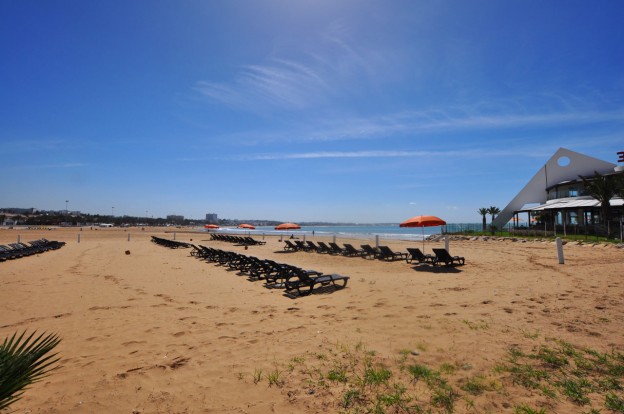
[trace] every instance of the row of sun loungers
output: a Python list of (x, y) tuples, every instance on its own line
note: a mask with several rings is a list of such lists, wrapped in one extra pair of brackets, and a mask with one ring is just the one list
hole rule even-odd
[(45, 252), (51, 250), (55, 250), (60, 248), (65, 245), (65, 242), (53, 241), (45, 239), (38, 239), (40, 240), (31, 241), (27, 243), (17, 242), (19, 243), (13, 243), (6, 245), (0, 245), (0, 261), (11, 260)]
[(192, 244), (187, 243), (173, 240), (166, 239), (154, 236), (152, 236), (152, 242), (170, 248), (174, 249), (181, 248), (188, 248), (192, 247)]
[(211, 236), (212, 240), (223, 241), (232, 243), (236, 245), (263, 245), (267, 242), (256, 240), (249, 236), (239, 236), (222, 234), (218, 234), (212, 233)]
[(340, 255), (351, 257), (360, 257), (370, 259), (375, 259), (387, 261), (404, 260), (408, 263), (416, 262), (425, 264), (436, 265), (444, 263), (446, 266), (461, 265), (465, 264), (465, 258), (458, 256), (451, 256), (446, 249), (433, 248), (434, 255), (428, 254), (424, 254), (417, 248), (407, 248), (408, 252), (394, 252), (387, 246), (381, 246), (374, 248), (368, 244), (361, 245), (359, 249), (349, 244), (344, 244), (344, 248), (332, 242), (328, 243), (320, 242), (315, 243), (311, 241), (295, 241), (285, 240), (284, 250), (293, 252), (297, 251), (314, 252), (323, 254)]
[(317, 290), (340, 289), (345, 288), (350, 277), (337, 274), (326, 274), (313, 270), (305, 270), (299, 267), (266, 259), (260, 259), (256, 257), (200, 245), (195, 247), (191, 254), (196, 257), (223, 266), (247, 275), (249, 280), (255, 281), (262, 280), (267, 288), (283, 288), (287, 296), (295, 297), (294, 292), (299, 296), (306, 296)]

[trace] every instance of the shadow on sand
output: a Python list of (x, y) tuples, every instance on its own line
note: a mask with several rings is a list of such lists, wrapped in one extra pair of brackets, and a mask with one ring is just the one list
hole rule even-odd
[(418, 272), (422, 272), (440, 274), (458, 274), (462, 272), (462, 270), (456, 267), (452, 266), (433, 266), (426, 264), (418, 264), (412, 267), (412, 269)]

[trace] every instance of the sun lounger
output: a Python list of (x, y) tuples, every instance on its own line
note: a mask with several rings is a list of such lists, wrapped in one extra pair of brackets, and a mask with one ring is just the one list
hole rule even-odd
[(379, 253), (377, 257), (378, 259), (383, 260), (389, 261), (398, 260), (402, 260), (407, 259), (408, 255), (409, 254), (405, 253), (399, 252), (401, 253), (394, 252), (387, 246), (379, 246)]
[(456, 256), (451, 256), (446, 249), (438, 248), (434, 248), (433, 250), (436, 256), (435, 263), (433, 264), (443, 263), (447, 266), (451, 266), (456, 264), (460, 265), (464, 265), (465, 261), (464, 257)]
[(316, 251), (319, 253), (330, 253), (332, 249), (323, 242), (318, 242), (319, 249)]
[(345, 250), (336, 244), (336, 243), (331, 242), (329, 243), (330, 249), (330, 254), (344, 254)]
[(350, 277), (337, 274), (312, 276), (304, 271), (297, 271), (284, 281), (286, 292), (291, 292), (296, 290), (299, 296), (305, 296), (311, 294), (315, 288), (332, 286), (336, 289), (340, 289), (345, 288)]
[(425, 254), (418, 248), (407, 248), (409, 255), (406, 259), (406, 263), (411, 263), (415, 261), (419, 263), (427, 263), (434, 264), (435, 260), (435, 256), (430, 254)]
[(344, 245), (345, 249), (343, 254), (346, 256), (357, 257), (362, 257), (366, 255), (366, 251), (362, 249), (357, 249), (350, 244), (345, 243)]
[(298, 247), (295, 245), (289, 240), (285, 240), (285, 244), (284, 249), (286, 251), (292, 251), (294, 252), (298, 250)]
[(297, 249), (303, 251), (307, 251), (308, 249), (308, 247), (304, 242), (300, 240), (297, 240), (294, 242), (297, 247)]
[(378, 257), (379, 252), (375, 249), (369, 245), (361, 245), (361, 247), (364, 251), (365, 253), (362, 257), (366, 258), (370, 258), (373, 259)]
[(306, 243), (308, 246), (308, 251), (318, 252), (319, 250), (319, 246), (317, 246), (314, 242), (310, 241), (306, 241)]

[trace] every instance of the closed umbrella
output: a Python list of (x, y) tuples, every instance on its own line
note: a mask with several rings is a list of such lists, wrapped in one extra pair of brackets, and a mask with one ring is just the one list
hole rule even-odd
[(446, 225), (445, 221), (435, 216), (415, 216), (401, 223), (399, 227), (421, 227), (423, 235), (423, 253), (424, 251), (424, 227), (430, 227), (437, 226)]
[(292, 230), (298, 229), (302, 228), (298, 225), (294, 223), (283, 223), (275, 227), (275, 230)]

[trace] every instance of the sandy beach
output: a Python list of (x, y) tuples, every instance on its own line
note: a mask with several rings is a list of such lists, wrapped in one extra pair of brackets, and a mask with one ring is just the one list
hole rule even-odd
[[(21, 330), (54, 332), (61, 335), (59, 367), (11, 407), (16, 413), (309, 413), (357, 412), (344, 394), (353, 383), (332, 379), (330, 365), (364, 352), (375, 364), (392, 370), (392, 382), (402, 382), (412, 403), (436, 412), (450, 412), (421, 382), (405, 379), (406, 366), (420, 364), (439, 371), (456, 392), (452, 412), (512, 412), (523, 404), (552, 413), (586, 412), (590, 408), (603, 409), (606, 392), (589, 392), (590, 403), (581, 404), (563, 396), (555, 398), (517, 383), (511, 374), (495, 368), (509, 360), (510, 348), (532, 352), (544, 345), (556, 349), (563, 343), (604, 353), (624, 352), (624, 250), (612, 246), (569, 243), (564, 246), (566, 264), (559, 264), (554, 243), (535, 241), (451, 241), (450, 253), (466, 257), (466, 265), (450, 268), (298, 252), (285, 252), (278, 237), (266, 237), (266, 245), (245, 247), (212, 240), (206, 233), (176, 231), (176, 240), (233, 251), (329, 273), (347, 275), (351, 278), (346, 289), (293, 299), (235, 272), (190, 256), (190, 249), (169, 249), (150, 242), (151, 235), (172, 239), (174, 234), (161, 228), (95, 229), (60, 228), (52, 230), (0, 230), (0, 244), (44, 238), (67, 242), (62, 249), (0, 263), (0, 333), (3, 338)], [(381, 242), (398, 252), (422, 244), (392, 240)], [(465, 384), (478, 377), (487, 383), (474, 394)], [(375, 241), (339, 239), (337, 243), (371, 244)], [(444, 242), (427, 242), (425, 249), (444, 246)], [(621, 389), (610, 393), (624, 399)], [(386, 412), (415, 412), (396, 409), (388, 408)]]

